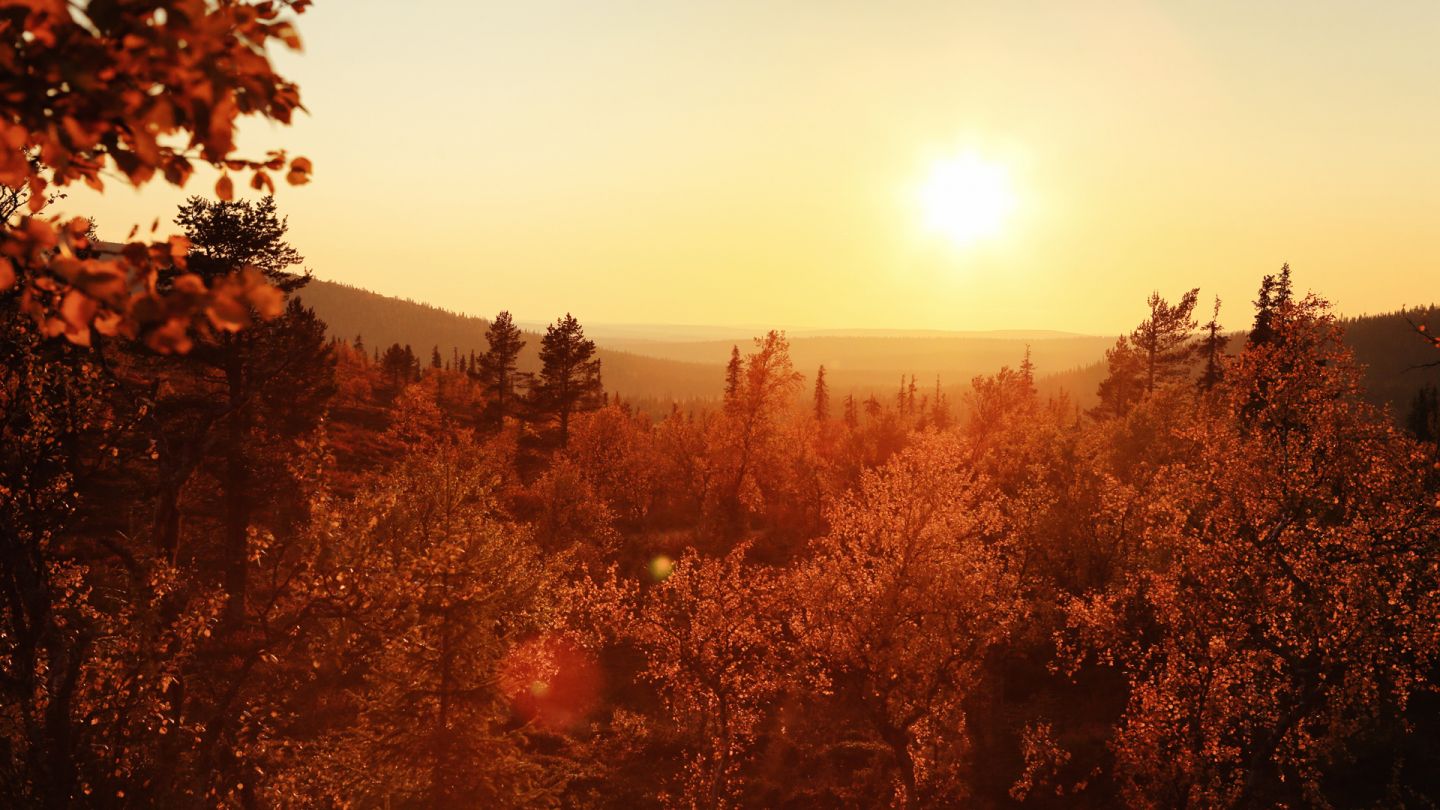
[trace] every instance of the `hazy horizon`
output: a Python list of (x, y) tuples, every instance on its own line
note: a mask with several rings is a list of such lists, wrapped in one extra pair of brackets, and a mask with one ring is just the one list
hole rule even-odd
[[(1031, 340), (1098, 337), (1113, 337), (1130, 332), (1134, 324), (1109, 332), (1087, 332), (1027, 327), (1022, 324), (1006, 328), (979, 329), (955, 328), (944, 329), (896, 326), (799, 325), (756, 322), (716, 322), (694, 323), (667, 321), (611, 321), (586, 319), (583, 312), (571, 312), (580, 320), (590, 338), (620, 340), (638, 343), (650, 339), (660, 342), (701, 342), (732, 339), (748, 341), (774, 329), (796, 338), (843, 336), (872, 337), (984, 337)], [(530, 317), (503, 306), (487, 311), (469, 311), (403, 294), (390, 294), (315, 274), (315, 279), (352, 287), (363, 292), (437, 308), (458, 316), (490, 320), (500, 311), (510, 311), (518, 327), (539, 333), (565, 313), (559, 312), (547, 319)], [(1362, 312), (1335, 311), (1343, 318), (1361, 318), (1385, 315), (1407, 310), (1433, 308), (1438, 300), (1399, 301), (1393, 306)], [(1251, 301), (1241, 303), (1240, 317), (1224, 324), (1226, 334), (1240, 334), (1250, 327)], [(1143, 316), (1144, 304), (1142, 300), (1137, 307), (1137, 319)], [(1300, 290), (1309, 291), (1302, 282)]]

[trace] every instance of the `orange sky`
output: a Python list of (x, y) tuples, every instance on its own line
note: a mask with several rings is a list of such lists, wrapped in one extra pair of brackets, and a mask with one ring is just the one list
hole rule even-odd
[[(1299, 286), (1323, 292), (1348, 314), (1435, 301), (1440, 229), (1440, 3), (1181, 3), (739, 2), (667, 3), (323, 0), (300, 20), (307, 53), (279, 61), (299, 83), (311, 116), (289, 129), (253, 124), (241, 140), (253, 154), (278, 144), (314, 159), (315, 183), (278, 194), (297, 246), (316, 275), (483, 316), (508, 307), (521, 321), (546, 321), (569, 309), (584, 321), (960, 329), (1047, 328), (1110, 334), (1134, 325), (1152, 288), (1173, 295), (1194, 285), (1227, 301), (1226, 325), (1243, 326), (1260, 275), (1291, 261)], [(935, 164), (964, 150), (1005, 168), (1012, 179), (1017, 208), (997, 235), (959, 248), (924, 227), (914, 191)], [(59, 208), (97, 216), (102, 237), (121, 238), (133, 223), (171, 217), (185, 191), (112, 189), (102, 198), (78, 189)], [(188, 192), (207, 192), (214, 175), (197, 175)]]

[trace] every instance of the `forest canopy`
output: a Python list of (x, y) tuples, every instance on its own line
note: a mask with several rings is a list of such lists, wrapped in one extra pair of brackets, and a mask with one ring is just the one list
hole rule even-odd
[[(840, 370), (798, 361), (791, 337), (775, 328), (681, 370), (712, 390), (639, 407), (607, 377), (625, 358), (600, 346), (571, 311), (529, 333), (501, 309), (473, 345), (333, 331), (304, 298), (310, 282), (272, 178), (307, 183), (311, 162), (277, 150), (253, 159), (236, 155), (237, 118), (287, 123), (301, 108), (298, 87), (274, 71), (268, 47), (300, 48), (293, 21), (308, 2), (0, 0), (0, 661), (0, 805), (19, 807), (424, 808), (1275, 807), (1434, 806), (1440, 788), (1440, 393), (1417, 385), (1398, 412), (1359, 359), (1389, 352), (1373, 320), (1347, 322), (1285, 266), (1260, 278), (1254, 308), (1226, 306), (1192, 286), (1148, 295), (1141, 321), (1111, 342), (1083, 404), (1047, 379), (1030, 349), (958, 386), (896, 367), (899, 384), (882, 392), (843, 384)], [(170, 239), (101, 244), (93, 222), (45, 213), (63, 187), (184, 183), (203, 165), (219, 179), (179, 207)], [(1404, 335), (1432, 368), (1438, 343), (1421, 314)], [(233, 178), (245, 174), (256, 197), (236, 199)], [(667, 365), (630, 365), (635, 378)]]

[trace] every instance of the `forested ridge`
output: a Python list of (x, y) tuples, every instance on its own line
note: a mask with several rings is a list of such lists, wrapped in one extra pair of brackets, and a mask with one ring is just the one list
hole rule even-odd
[[(427, 353), (438, 346), (448, 361), (455, 351), (465, 356), (486, 351), (485, 331), (491, 323), (486, 319), (459, 314), (421, 303), (384, 296), (346, 285), (314, 278), (303, 291), (302, 300), (325, 319), (331, 336), (351, 341), (358, 335), (367, 346), (385, 348), (392, 344), (411, 345), (416, 352)], [(598, 348), (610, 389), (636, 397), (680, 400), (715, 395), (719, 389), (714, 383), (714, 370), (701, 364), (668, 360), (608, 349), (602, 344)], [(526, 331), (527, 345), (518, 360), (521, 368), (531, 372), (539, 369), (538, 332)]]
[[(937, 375), (943, 385), (962, 390), (970, 377), (1013, 362), (1029, 345), (1038, 367), (1036, 386), (1045, 396), (1065, 394), (1083, 407), (1095, 405), (1095, 389), (1107, 371), (1102, 355), (1109, 342), (1107, 338), (1062, 334), (968, 335), (957, 337), (937, 335), (822, 335), (790, 339), (797, 365), (808, 368), (826, 364), (832, 387), (862, 395), (890, 396), (900, 375), (916, 375), (918, 384), (933, 387)], [(397, 343), (411, 346), (419, 354), (438, 346), (444, 356), (484, 351), (488, 320), (314, 278), (303, 292), (303, 301), (326, 321), (330, 337), (351, 340), (358, 335), (371, 350)], [(722, 389), (718, 374), (733, 343), (719, 340), (597, 339), (598, 351), (605, 363), (607, 388), (662, 414), (671, 400), (717, 399)], [(1363, 369), (1366, 397), (1374, 403), (1388, 405), (1399, 419), (1405, 416), (1419, 390), (1440, 377), (1434, 368), (1427, 369), (1429, 346), (1415, 338), (1409, 321), (1435, 321), (1434, 307), (1425, 307), (1346, 319), (1345, 340)], [(519, 359), (523, 369), (538, 369), (538, 349), (525, 349)], [(530, 331), (532, 346), (539, 335)]]

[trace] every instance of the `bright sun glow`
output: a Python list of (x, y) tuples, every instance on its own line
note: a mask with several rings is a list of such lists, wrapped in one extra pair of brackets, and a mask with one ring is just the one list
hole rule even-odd
[(925, 225), (931, 231), (941, 233), (958, 246), (965, 246), (979, 239), (997, 234), (1017, 206), (1009, 174), (1003, 166), (989, 162), (973, 154), (964, 154), (935, 165), (919, 191), (919, 200)]

